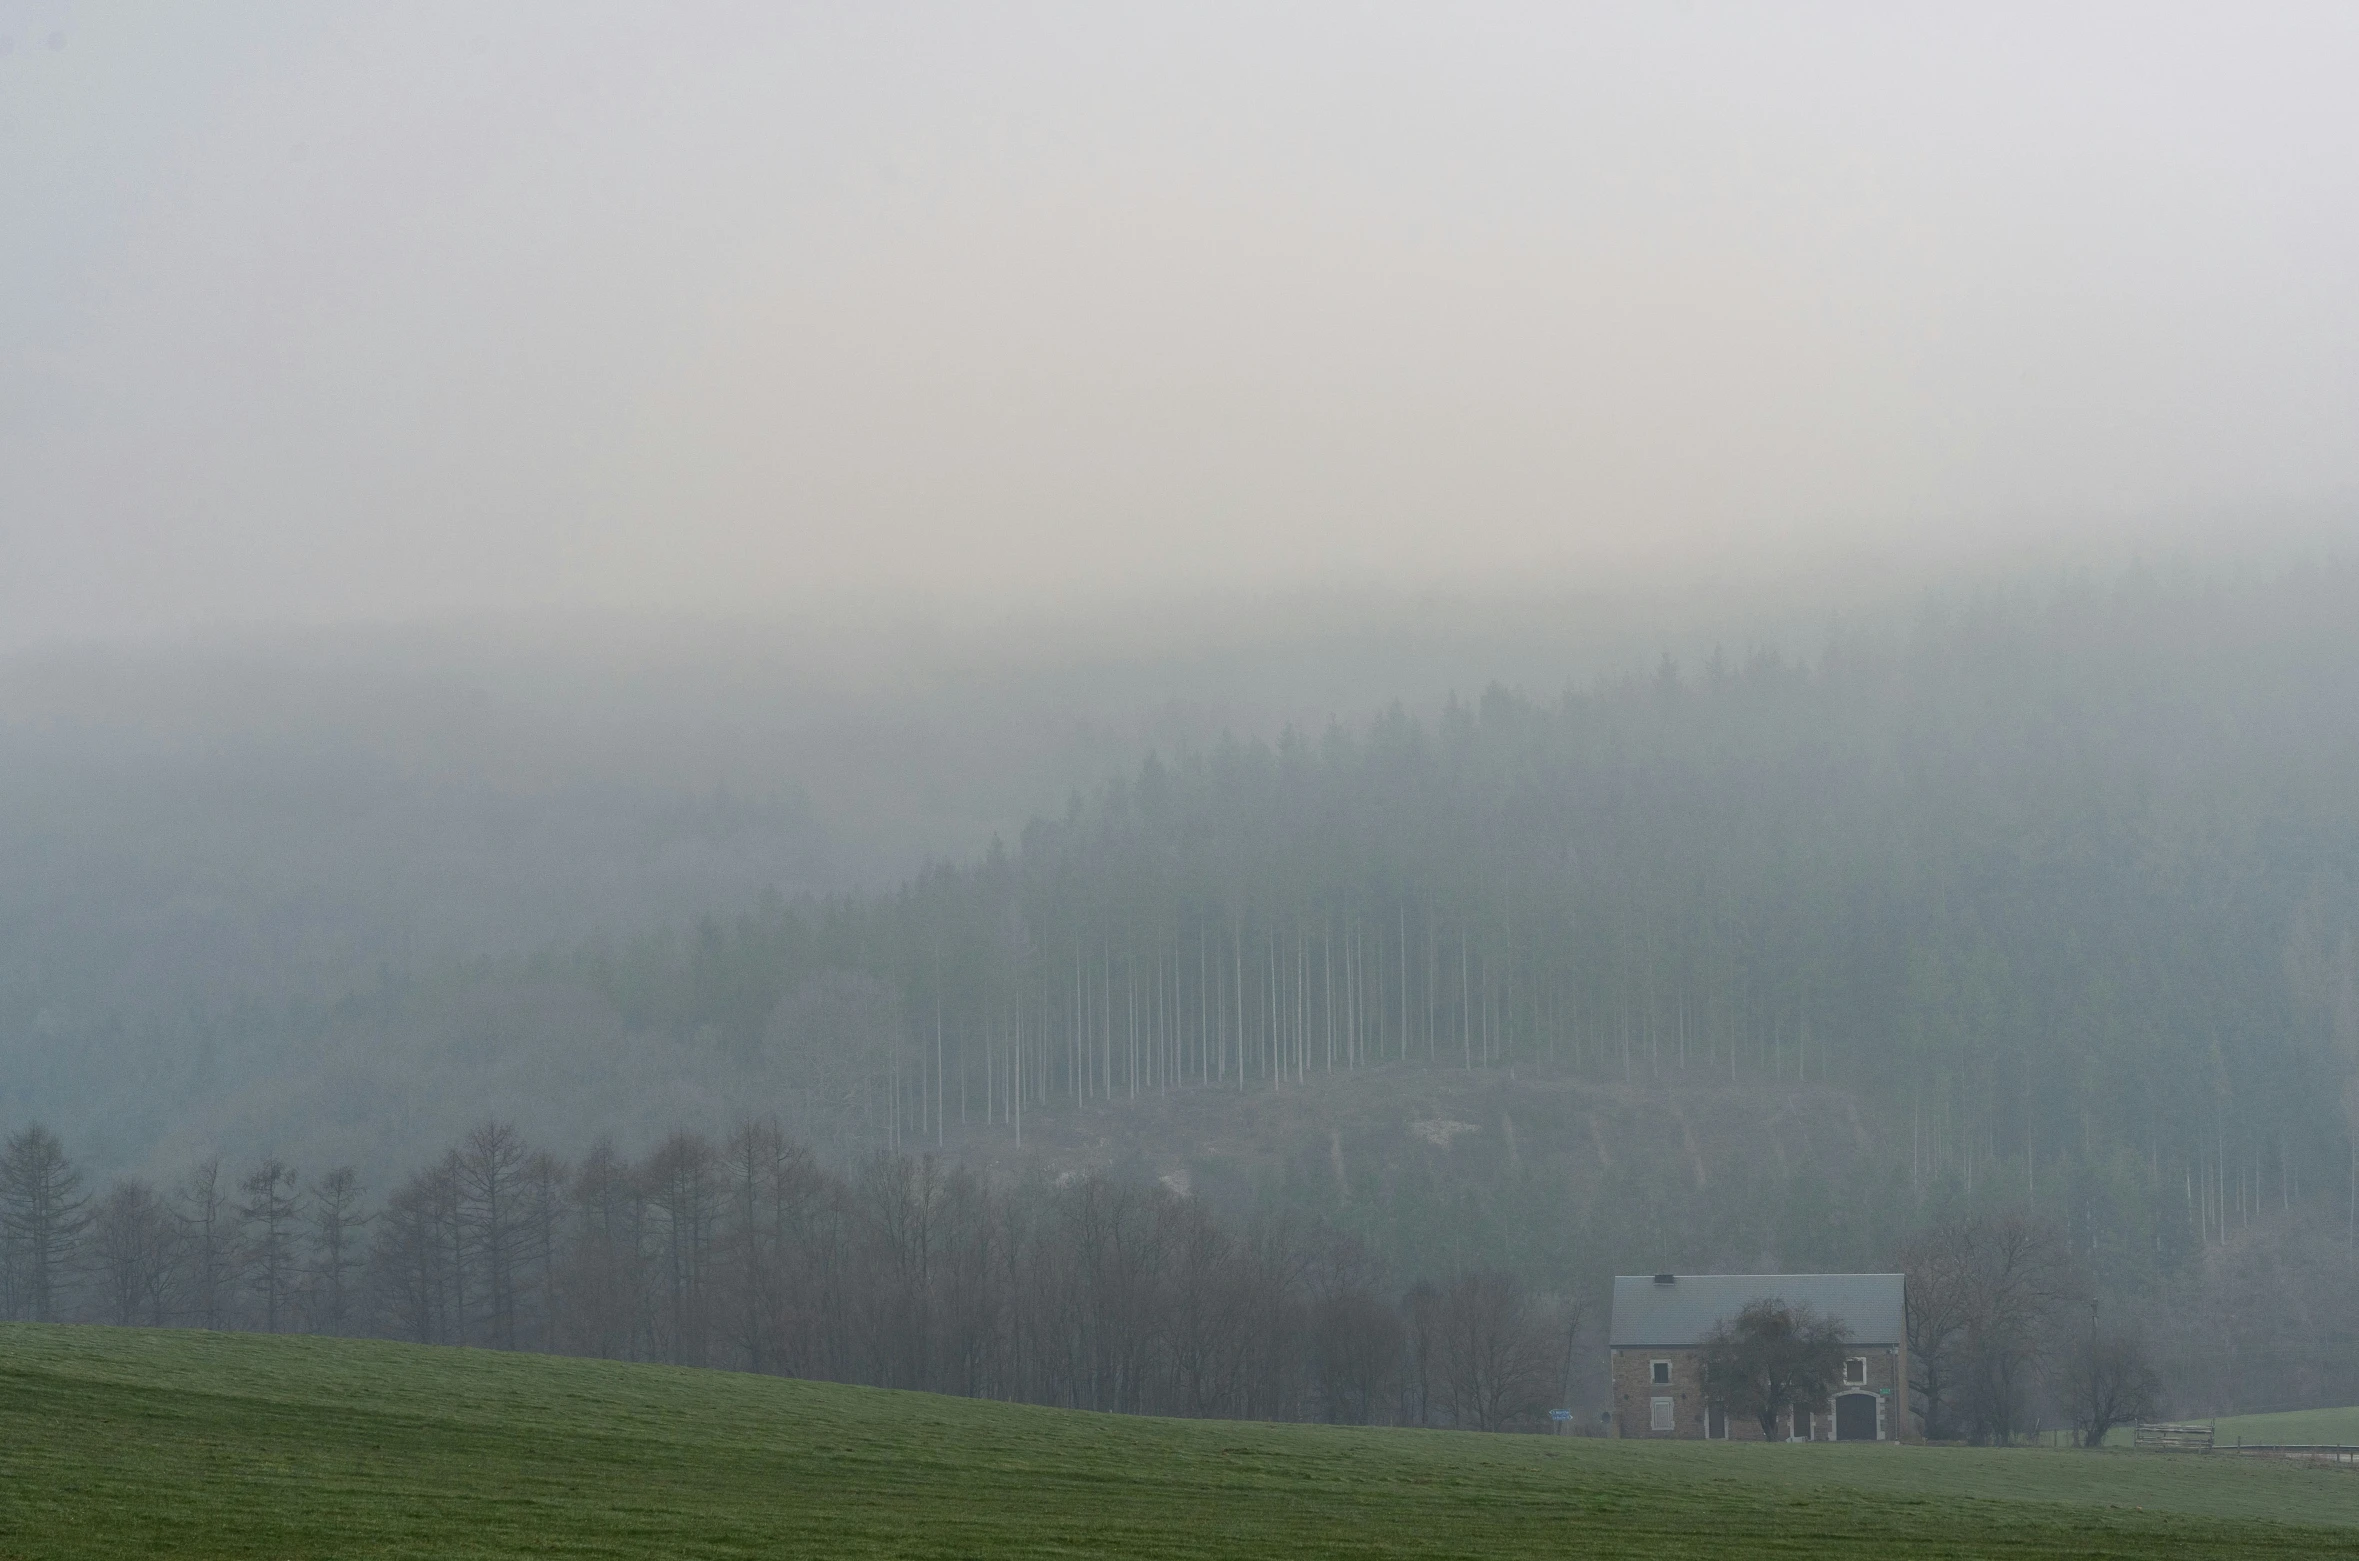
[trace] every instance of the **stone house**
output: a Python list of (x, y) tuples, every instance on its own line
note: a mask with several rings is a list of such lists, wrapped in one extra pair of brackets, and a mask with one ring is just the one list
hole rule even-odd
[(1609, 1339), (1613, 1429), (1616, 1437), (1763, 1440), (1760, 1424), (1750, 1415), (1733, 1415), (1713, 1401), (1703, 1375), (1703, 1345), (1713, 1330), (1753, 1301), (1766, 1298), (1809, 1308), (1842, 1322), (1848, 1339), (1841, 1382), (1823, 1404), (1797, 1407), (1780, 1426), (1791, 1440), (1915, 1440), (1909, 1405), (1902, 1274), (1616, 1276), (1614, 1283)]

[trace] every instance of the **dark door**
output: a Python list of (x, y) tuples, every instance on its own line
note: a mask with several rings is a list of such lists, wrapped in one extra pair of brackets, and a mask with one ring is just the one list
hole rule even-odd
[(1840, 1441), (1860, 1440), (1873, 1441), (1877, 1435), (1877, 1398), (1872, 1394), (1853, 1393), (1839, 1396), (1835, 1399), (1836, 1439)]

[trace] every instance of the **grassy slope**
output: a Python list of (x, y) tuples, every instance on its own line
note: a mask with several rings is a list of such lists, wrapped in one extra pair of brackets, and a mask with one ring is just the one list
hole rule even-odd
[(342, 1341), (18, 1326), (0, 1329), (0, 1553), (12, 1556), (628, 1556), (1118, 1554), (1131, 1558), (1227, 1555), (1491, 1555), (1543, 1550), (1594, 1555), (2359, 1555), (2359, 1479), (2345, 1472), (2183, 1456), (1875, 1447), (1703, 1446), (1124, 1419), (713, 1373)]

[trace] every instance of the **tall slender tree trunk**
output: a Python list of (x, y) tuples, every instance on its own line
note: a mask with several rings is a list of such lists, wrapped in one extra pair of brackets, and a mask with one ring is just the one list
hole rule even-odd
[(1461, 1036), (1464, 1070), (1471, 1071), (1473, 1067), (1473, 1054), (1472, 1011), (1468, 964), (1468, 943), (1466, 931), (1462, 927), (1460, 943)]
[(1246, 1088), (1245, 1050), (1244, 969), (1242, 962), (1242, 924), (1235, 926), (1233, 932), (1233, 952), (1235, 972), (1235, 990), (1234, 994), (1237, 1034), (1238, 1087), (1241, 1094)]
[(1399, 992), (1398, 1015), (1399, 1019), (1398, 1058), (1404, 1062), (1407, 1058), (1409, 1039), (1409, 981), (1408, 948), (1406, 932), (1406, 902), (1398, 906), (1399, 970)]
[(1322, 1008), (1325, 1036), (1325, 1070), (1331, 1074), (1334, 1070), (1336, 1047), (1336, 1032), (1334, 1008), (1333, 949), (1333, 922), (1330, 916), (1322, 942), (1323, 985), (1324, 993)]

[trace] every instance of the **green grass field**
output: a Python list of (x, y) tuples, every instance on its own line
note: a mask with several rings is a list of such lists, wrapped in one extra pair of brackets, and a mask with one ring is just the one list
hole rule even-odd
[(0, 1329), (0, 1553), (10, 1557), (761, 1556), (1746, 1556), (2359, 1556), (2359, 1477), (2345, 1471), (2186, 1455), (1903, 1447), (1659, 1444), (1118, 1418), (715, 1373), (346, 1341), (19, 1325)]
[(2359, 1446), (2359, 1406), (2269, 1414), (2219, 1417), (2214, 1423), (2216, 1443), (2230, 1447), (2240, 1440), (2248, 1444)]

